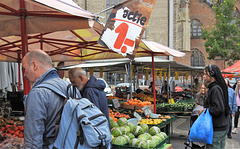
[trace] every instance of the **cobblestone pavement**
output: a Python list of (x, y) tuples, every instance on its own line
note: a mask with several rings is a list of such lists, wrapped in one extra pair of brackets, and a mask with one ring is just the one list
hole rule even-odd
[[(185, 147), (184, 142), (187, 141), (188, 135), (188, 133), (190, 129), (190, 116), (179, 116), (176, 120), (172, 122), (171, 128), (171, 132), (170, 143), (172, 144), (174, 149), (185, 149)], [(232, 139), (230, 139), (226, 138), (226, 144), (225, 149), (240, 149), (240, 128), (239, 126), (238, 133), (239, 134), (232, 134)], [(238, 125), (240, 126), (240, 124)]]

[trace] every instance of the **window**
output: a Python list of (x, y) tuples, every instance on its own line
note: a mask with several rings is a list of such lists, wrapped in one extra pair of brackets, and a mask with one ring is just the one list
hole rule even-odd
[(201, 22), (195, 19), (191, 21), (191, 38), (201, 38), (202, 33), (202, 29), (201, 26), (202, 26)]
[[(107, 0), (106, 3), (106, 8), (108, 8), (122, 2), (126, 0)], [(108, 19), (110, 14), (112, 10), (113, 9), (111, 9), (107, 11), (106, 14), (106, 18)]]
[(203, 59), (205, 59), (203, 54), (202, 53), (202, 52), (197, 49), (193, 49), (191, 53), (191, 66), (198, 67), (200, 66), (204, 67), (205, 65), (205, 60)]

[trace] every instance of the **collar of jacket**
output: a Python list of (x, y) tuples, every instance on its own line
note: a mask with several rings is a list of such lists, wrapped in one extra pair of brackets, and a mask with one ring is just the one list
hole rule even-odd
[(38, 85), (42, 83), (42, 82), (50, 79), (59, 77), (59, 76), (56, 69), (54, 68), (50, 68), (52, 69), (47, 70), (42, 76), (38, 78), (32, 87), (33, 88)]
[(213, 86), (217, 85), (217, 82), (213, 81), (215, 82), (211, 82), (208, 86), (208, 87), (210, 90)]

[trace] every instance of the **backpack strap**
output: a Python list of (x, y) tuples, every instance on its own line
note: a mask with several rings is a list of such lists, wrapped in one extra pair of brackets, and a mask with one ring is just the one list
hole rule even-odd
[[(63, 111), (63, 108), (66, 102), (67, 102), (67, 98), (68, 100), (69, 98), (68, 94), (67, 96), (61, 91), (56, 87), (54, 85), (46, 83), (42, 83), (44, 84), (40, 84), (35, 87), (40, 88), (46, 88), (50, 90), (59, 95), (65, 99), (64, 102), (64, 103), (61, 109), (60, 110), (60, 117), (57, 118), (55, 125), (55, 130), (54, 134), (55, 138), (54, 138), (55, 140), (59, 131), (59, 126), (61, 118), (61, 115)], [(50, 144), (49, 140), (47, 138), (45, 133), (43, 133), (43, 139), (47, 146), (51, 145)], [(72, 85), (70, 83), (67, 87), (67, 94), (70, 89)], [(77, 96), (75, 95), (76, 93), (76, 87), (75, 89), (73, 85), (73, 96)]]
[[(40, 88), (46, 88), (52, 91), (61, 96), (65, 98), (67, 98), (67, 96), (61, 91), (56, 87), (54, 85), (46, 83), (42, 84), (40, 84), (35, 87)], [(68, 90), (70, 87), (68, 87), (72, 85), (70, 83), (67, 88), (67, 92)]]

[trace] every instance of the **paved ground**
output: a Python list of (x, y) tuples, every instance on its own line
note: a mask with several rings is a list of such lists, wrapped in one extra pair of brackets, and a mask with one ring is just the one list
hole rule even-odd
[[(170, 143), (172, 144), (174, 149), (185, 149), (185, 147), (184, 143), (187, 139), (188, 135), (188, 132), (190, 128), (190, 116), (181, 116), (183, 117), (179, 117), (174, 121), (172, 123), (172, 131), (170, 139)], [(225, 149), (240, 149), (240, 129), (239, 127), (238, 134), (232, 134), (232, 139), (230, 139), (226, 138), (226, 144)], [(240, 124), (239, 125), (240, 127)]]

